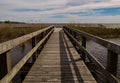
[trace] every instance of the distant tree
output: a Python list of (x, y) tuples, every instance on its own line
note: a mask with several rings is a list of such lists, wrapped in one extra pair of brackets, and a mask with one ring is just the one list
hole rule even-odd
[(12, 21), (6, 20), (8, 21), (4, 21), (3, 23), (12, 24), (13, 23), (18, 24), (22, 24), (26, 22), (22, 22)]
[(107, 28), (102, 24), (98, 24), (98, 26), (102, 28)]
[(13, 23), (11, 21), (7, 20), (8, 21), (4, 21), (4, 23)]

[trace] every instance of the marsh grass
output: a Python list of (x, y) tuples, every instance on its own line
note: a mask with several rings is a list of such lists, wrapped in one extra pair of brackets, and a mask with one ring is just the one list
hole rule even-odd
[(38, 30), (43, 28), (47, 26), (44, 25), (31, 25), (27, 26), (23, 26), (19, 27), (21, 26), (17, 27), (15, 27), (11, 26), (13, 27), (9, 26), (5, 27), (0, 27), (0, 43), (13, 39), (24, 35)]
[(68, 26), (70, 27), (81, 30), (82, 31), (84, 31), (91, 34), (104, 38), (120, 38), (120, 28), (112, 28), (98, 27), (87, 27), (73, 26)]

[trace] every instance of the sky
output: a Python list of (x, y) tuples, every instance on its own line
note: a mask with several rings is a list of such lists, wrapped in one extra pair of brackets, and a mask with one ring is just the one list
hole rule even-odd
[(120, 0), (0, 0), (0, 21), (10, 20), (13, 21), (32, 22), (43, 23), (120, 23)]

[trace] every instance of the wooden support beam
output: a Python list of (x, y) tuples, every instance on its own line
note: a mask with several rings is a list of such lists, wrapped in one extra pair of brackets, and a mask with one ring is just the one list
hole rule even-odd
[(38, 48), (47, 38), (53, 31), (53, 29), (43, 38), (45, 39), (43, 39), (38, 43), (37, 44), (34, 48), (25, 55), (16, 65), (12, 68), (10, 72), (5, 75), (0, 81), (0, 83), (9, 83), (18, 72), (28, 60), (32, 55), (33, 55), (34, 51), (35, 53)]
[[(32, 40), (32, 48), (34, 48), (36, 44), (36, 37), (33, 37)], [(32, 62), (34, 63), (36, 59), (37, 56), (37, 52), (35, 52), (32, 57)]]
[[(113, 75), (109, 72), (105, 68), (87, 49), (83, 48), (83, 46), (82, 47), (78, 40), (78, 41), (67, 31), (67, 29), (64, 29), (64, 30), (66, 33), (70, 37), (70, 39), (72, 39), (72, 41), (76, 42), (77, 46), (80, 48), (81, 51), (83, 51), (86, 55), (87, 57), (90, 58), (92, 62), (96, 65), (97, 68), (100, 70), (102, 74), (106, 76), (106, 79), (105, 80), (106, 82), (105, 83), (107, 83), (108, 82), (108, 83), (120, 83), (120, 81)], [(83, 45), (86, 46), (86, 44), (82, 44)], [(107, 79), (107, 80), (106, 80)], [(108, 81), (109, 81), (109, 82)]]
[(74, 32), (74, 38), (77, 39), (77, 34), (78, 33)]
[(0, 54), (0, 79), (2, 79), (11, 69), (11, 61), (10, 52), (8, 51), (2, 54)]
[(29, 40), (34, 37), (49, 29), (50, 29), (50, 30), (54, 27), (52, 26), (45, 28), (32, 33), (22, 36), (12, 40), (10, 40), (6, 42), (1, 43), (0, 46), (0, 54), (1, 54), (12, 49), (13, 48), (27, 41), (28, 40)]
[[(87, 41), (86, 37), (82, 36), (82, 45), (85, 49), (86, 47), (86, 41)], [(86, 57), (84, 52), (82, 52), (82, 58), (84, 62), (86, 58)]]
[(118, 54), (109, 50), (108, 49), (107, 61), (107, 65), (106, 69), (112, 74), (115, 76), (116, 76), (117, 72), (117, 66), (118, 58)]

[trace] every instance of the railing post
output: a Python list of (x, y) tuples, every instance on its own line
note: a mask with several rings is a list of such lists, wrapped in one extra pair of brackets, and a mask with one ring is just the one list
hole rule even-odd
[(109, 50), (108, 49), (107, 61), (107, 65), (106, 69), (112, 74), (115, 76), (116, 76), (117, 72), (117, 66), (118, 58), (118, 54)]
[(74, 34), (74, 38), (77, 39), (77, 35), (75, 31)]
[[(73, 32), (73, 36), (76, 40), (77, 39), (77, 35), (76, 32), (73, 31), (72, 34)], [(75, 42), (74, 43), (75, 49), (76, 47), (77, 46)]]
[[(33, 37), (32, 40), (32, 48), (34, 48), (36, 44), (36, 37)], [(34, 62), (35, 61), (37, 56), (37, 52), (35, 52), (32, 57), (32, 61)]]
[(0, 54), (0, 79), (2, 79), (11, 69), (11, 61), (10, 52), (8, 51), (2, 54)]
[(45, 34), (46, 33), (42, 32), (42, 40), (44, 38)]
[[(86, 37), (82, 36), (82, 45), (85, 49), (86, 47)], [(85, 61), (86, 57), (84, 52), (82, 52), (82, 57), (83, 61)]]

